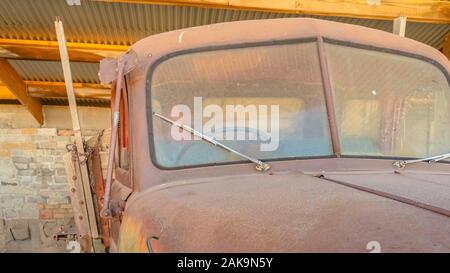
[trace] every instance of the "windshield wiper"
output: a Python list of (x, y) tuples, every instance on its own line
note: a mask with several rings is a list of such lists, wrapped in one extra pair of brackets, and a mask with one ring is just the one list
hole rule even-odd
[(246, 155), (239, 152), (217, 141), (212, 138), (207, 136), (202, 133), (197, 131), (189, 126), (178, 123), (170, 119), (155, 112), (153, 112), (153, 115), (184, 130), (189, 132), (194, 135), (195, 135), (208, 142), (214, 145), (226, 150), (246, 159), (256, 164), (256, 170), (261, 171), (259, 172), (264, 172), (270, 169), (271, 165), (263, 162), (259, 160)]
[(445, 159), (450, 158), (450, 153), (445, 153), (447, 154), (443, 154), (429, 157), (419, 159), (407, 160), (400, 160), (393, 163), (394, 166), (401, 169), (402, 168), (403, 168), (408, 164), (410, 164), (420, 162), (425, 162), (432, 163), (440, 161)]

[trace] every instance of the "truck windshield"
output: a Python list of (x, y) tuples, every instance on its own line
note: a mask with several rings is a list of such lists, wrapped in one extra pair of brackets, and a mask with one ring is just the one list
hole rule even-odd
[(328, 42), (325, 46), (329, 68), (342, 155), (420, 158), (442, 154), (450, 152), (450, 90), (448, 80), (443, 72), (436, 66), (428, 61), (413, 57), (366, 49), (345, 46)]
[[(250, 156), (263, 160), (330, 156), (333, 155), (318, 57), (317, 43), (313, 42), (278, 44), (187, 53), (174, 56), (162, 62), (149, 74), (150, 82), (151, 113), (155, 112), (192, 127), (230, 147)], [(160, 119), (149, 116), (152, 122), (153, 144), (152, 153), (157, 164), (162, 167), (168, 168), (242, 161), (241, 157), (218, 148), (198, 139), (174, 126), (170, 126)]]
[[(148, 75), (150, 133), (153, 161), (162, 168), (171, 168), (228, 163), (242, 161), (241, 157), (213, 146), (174, 126), (170, 126), (162, 120), (150, 115), (155, 112), (193, 128), (244, 154), (263, 161), (333, 156), (333, 152), (321, 74), (317, 43), (313, 41), (298, 42), (185, 52), (165, 58), (152, 68)], [(342, 156), (397, 158), (421, 158), (450, 152), (450, 90), (447, 75), (436, 65), (422, 58), (384, 51), (351, 46), (327, 40), (325, 44), (325, 51)]]

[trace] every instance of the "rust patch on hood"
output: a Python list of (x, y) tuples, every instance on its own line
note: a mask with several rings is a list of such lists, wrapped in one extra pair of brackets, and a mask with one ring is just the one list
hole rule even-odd
[[(372, 241), (380, 242), (382, 252), (450, 252), (450, 219), (445, 216), (407, 204), (307, 175), (296, 173), (275, 174), (271, 175), (258, 175), (216, 179), (210, 182), (196, 183), (181, 182), (173, 186), (138, 193), (128, 205), (124, 223), (131, 221), (140, 226), (137, 242), (141, 242), (160, 230), (159, 223), (165, 228), (158, 241), (153, 241), (153, 248), (161, 252), (367, 252), (367, 244)], [(128, 249), (120, 245), (119, 251), (144, 251), (143, 248)]]
[(328, 180), (389, 198), (448, 216), (450, 216), (450, 186), (449, 175), (410, 173), (388, 173), (366, 174), (362, 173), (346, 174), (323, 174), (323, 177)]

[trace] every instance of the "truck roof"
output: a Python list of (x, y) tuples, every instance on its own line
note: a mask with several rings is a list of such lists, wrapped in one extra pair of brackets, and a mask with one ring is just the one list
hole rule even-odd
[(139, 41), (132, 46), (132, 50), (136, 52), (140, 58), (148, 58), (150, 55), (152, 59), (161, 57), (175, 52), (199, 48), (215, 47), (233, 44), (248, 44), (269, 41), (273, 42), (286, 40), (316, 38), (321, 37), (326, 40), (328, 39), (361, 46), (399, 51), (407, 54), (425, 57), (439, 63), (450, 74), (450, 62), (443, 54), (434, 48), (414, 40), (383, 31), (360, 26), (324, 20), (305, 18), (283, 18), (281, 19), (238, 21), (201, 26), (177, 30), (150, 36)]

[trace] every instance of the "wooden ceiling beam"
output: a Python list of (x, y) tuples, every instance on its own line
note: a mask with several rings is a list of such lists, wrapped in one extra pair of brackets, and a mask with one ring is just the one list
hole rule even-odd
[[(27, 92), (30, 97), (37, 98), (66, 98), (67, 96), (64, 82), (31, 81), (25, 81)], [(105, 99), (109, 100), (111, 95), (111, 86), (109, 85), (94, 84), (84, 83), (73, 83), (76, 98), (91, 99)], [(0, 100), (9, 100), (16, 98), (6, 85), (2, 82), (0, 82)]]
[(308, 14), (313, 15), (334, 16), (391, 20), (401, 16), (406, 17), (411, 21), (434, 23), (450, 23), (450, 1), (446, 0), (347, 0), (343, 1), (329, 0), (224, 0), (169, 0), (165, 1), (159, 0), (95, 0), (93, 1), (145, 4), (174, 5), (185, 6), (195, 6), (199, 7), (228, 9), (251, 10), (285, 13)]
[[(13, 39), (0, 38), (0, 57), (7, 58), (32, 59), (47, 60), (60, 60), (58, 44), (56, 41), (41, 41), (35, 40)], [(67, 44), (69, 55), (71, 61), (97, 62), (106, 57), (116, 57), (127, 50), (129, 46), (119, 45), (107, 45), (103, 44), (81, 43), (68, 42)]]
[(32, 97), (28, 96), (26, 83), (22, 79), (21, 77), (9, 63), (6, 59), (0, 58), (0, 79), (8, 88), (13, 95), (18, 99), (21, 104), (25, 106), (32, 115), (39, 123), (39, 124), (43, 124), (44, 120), (42, 106), (39, 99)]

